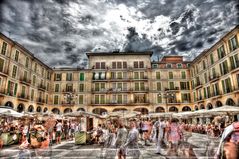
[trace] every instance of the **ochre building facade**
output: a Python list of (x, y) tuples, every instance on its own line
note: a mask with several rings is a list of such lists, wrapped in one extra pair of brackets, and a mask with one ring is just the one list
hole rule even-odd
[(201, 109), (211, 109), (225, 105), (230, 105), (239, 106), (239, 26), (237, 26), (225, 35), (215, 44), (210, 48), (204, 51), (192, 61), (184, 61), (182, 56), (164, 56), (160, 61), (151, 61), (152, 52), (94, 52), (86, 53), (88, 60), (88, 68), (51, 68), (35, 57), (32, 53), (16, 42), (0, 33), (0, 105), (11, 107), (19, 112), (51, 112), (60, 114), (69, 112), (82, 110), (100, 114), (120, 110), (140, 111), (144, 114), (152, 112), (170, 112), (193, 111)]

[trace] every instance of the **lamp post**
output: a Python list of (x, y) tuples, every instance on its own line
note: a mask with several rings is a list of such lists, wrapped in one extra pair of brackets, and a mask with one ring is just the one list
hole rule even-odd
[[(168, 99), (173, 99), (175, 97), (175, 93), (173, 92), (174, 93), (166, 92), (165, 92), (162, 97), (165, 99), (166, 111), (166, 112), (170, 111), (168, 109)], [(161, 96), (161, 94), (158, 95)]]
[(64, 96), (65, 100), (66, 100), (66, 104), (72, 104), (72, 101), (78, 96), (70, 92), (68, 94), (67, 92)]

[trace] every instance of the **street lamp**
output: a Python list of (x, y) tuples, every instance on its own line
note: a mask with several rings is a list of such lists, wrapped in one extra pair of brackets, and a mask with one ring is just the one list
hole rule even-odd
[[(166, 111), (167, 113), (168, 111), (168, 99), (174, 99), (175, 95), (175, 93), (174, 92), (170, 93), (171, 92), (168, 92), (164, 93), (162, 97), (165, 99)], [(161, 94), (158, 95), (161, 96)]]
[(72, 104), (72, 101), (78, 96), (70, 92), (68, 94), (67, 92), (64, 96), (64, 98), (66, 102), (66, 104)]

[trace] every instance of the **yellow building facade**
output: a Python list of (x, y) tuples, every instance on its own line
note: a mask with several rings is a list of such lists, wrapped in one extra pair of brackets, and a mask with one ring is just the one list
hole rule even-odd
[(8, 106), (20, 112), (24, 111), (29, 112), (44, 112), (65, 113), (79, 110), (93, 112), (99, 114), (120, 110), (140, 111), (144, 114), (151, 112), (169, 112), (192, 111), (203, 109), (210, 109), (224, 105), (230, 105), (239, 106), (239, 26), (237, 26), (225, 35), (215, 44), (210, 48), (203, 52), (192, 61), (184, 61), (182, 56), (165, 56), (159, 61), (151, 61), (152, 52), (112, 52), (100, 53), (94, 52), (86, 53), (88, 60), (88, 68), (53, 68), (49, 67), (37, 58), (30, 52), (21, 45), (0, 33), (0, 105), (4, 106)]

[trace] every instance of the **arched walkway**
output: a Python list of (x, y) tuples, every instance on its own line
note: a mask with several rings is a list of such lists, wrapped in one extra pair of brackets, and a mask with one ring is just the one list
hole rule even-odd
[(177, 108), (174, 106), (173, 106), (169, 108), (169, 112), (178, 112), (178, 108)]
[(43, 110), (44, 113), (48, 111), (48, 108), (45, 107)]
[(161, 113), (165, 112), (165, 109), (162, 107), (158, 107), (154, 110), (156, 111), (154, 112)]
[(218, 107), (221, 107), (223, 105), (221, 101), (216, 101), (216, 105), (214, 106)]
[(60, 114), (60, 110), (57, 108), (53, 108), (52, 111), (54, 114)]
[(200, 109), (205, 109), (205, 107), (202, 103), (200, 106)]
[(92, 110), (92, 114), (93, 113), (101, 115), (108, 112), (107, 111), (107, 110), (103, 108), (96, 108)]
[(182, 111), (191, 111), (191, 108), (188, 106), (184, 106), (182, 109)]
[(229, 98), (226, 100), (226, 105), (233, 106), (235, 106), (235, 103), (233, 99)]
[(213, 107), (211, 103), (208, 103), (206, 109), (207, 107), (207, 110), (213, 109)]
[(28, 108), (28, 112), (34, 112), (34, 108), (33, 105), (30, 105)]
[(9, 107), (14, 108), (14, 106), (12, 102), (10, 101), (9, 101), (5, 103), (5, 106)]
[(24, 104), (20, 103), (17, 107), (17, 112), (24, 112), (25, 108)]
[(121, 111), (127, 111), (127, 109), (125, 108), (116, 108), (112, 111), (114, 112)]
[(85, 109), (83, 108), (78, 108), (77, 111), (85, 111)]
[(195, 111), (199, 110), (198, 107), (199, 106), (196, 106), (194, 107)]
[(141, 112), (142, 115), (148, 114), (148, 109), (146, 108), (137, 108), (133, 110), (136, 111)]
[(38, 112), (42, 112), (42, 109), (39, 105), (36, 110)]
[(68, 113), (72, 112), (72, 109), (68, 108), (67, 107), (64, 111), (64, 113)]

